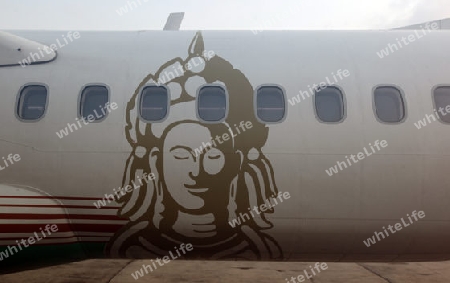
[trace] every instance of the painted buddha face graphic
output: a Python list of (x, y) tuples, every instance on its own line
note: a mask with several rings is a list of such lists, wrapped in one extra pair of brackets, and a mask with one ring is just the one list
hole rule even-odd
[[(228, 62), (218, 56), (204, 60), (204, 67), (197, 71), (187, 69), (184, 73), (165, 83), (169, 87), (181, 89), (181, 93), (172, 96), (168, 118), (160, 123), (145, 123), (137, 117), (140, 91), (147, 84), (158, 81), (172, 65), (185, 65), (204, 54), (203, 35), (198, 31), (189, 47), (189, 55), (187, 59), (175, 58), (162, 65), (156, 73), (147, 75), (136, 89), (127, 106), (125, 134), (132, 150), (126, 163), (123, 181), (125, 187), (144, 172), (154, 174), (156, 178), (118, 200), (121, 205), (119, 216), (129, 219), (129, 223), (115, 234), (108, 245), (107, 250), (112, 257), (154, 257), (163, 256), (179, 243), (193, 243), (194, 251), (188, 257), (210, 259), (280, 259), (284, 256), (276, 240), (262, 231), (273, 227), (272, 223), (266, 219), (266, 214), (275, 212), (272, 208), (237, 227), (232, 227), (229, 223), (241, 213), (248, 213), (249, 209), (260, 205), (278, 193), (271, 164), (261, 150), (267, 140), (268, 128), (257, 121), (253, 113), (253, 88), (245, 76)], [(193, 81), (197, 83), (196, 87), (206, 84), (219, 83), (227, 89), (229, 96), (229, 110), (224, 122), (205, 123), (197, 119), (195, 97), (189, 89)], [(204, 147), (216, 137), (231, 132), (232, 127), (243, 121), (252, 123), (253, 129), (211, 146)]]
[[(164, 178), (167, 190), (177, 204), (186, 210), (194, 213), (205, 208), (206, 204), (205, 202), (208, 194), (216, 194), (220, 192), (212, 192), (218, 189), (215, 184), (213, 176), (217, 176), (224, 170), (225, 162), (225, 153), (219, 148), (210, 148), (200, 155), (196, 156), (195, 149), (205, 141), (210, 141), (213, 137), (209, 129), (206, 127), (196, 123), (183, 123), (172, 128), (165, 138), (164, 141), (162, 158)], [(178, 138), (184, 135), (185, 131), (195, 133), (189, 139), (181, 140)], [(174, 171), (179, 176), (178, 179), (173, 178)]]

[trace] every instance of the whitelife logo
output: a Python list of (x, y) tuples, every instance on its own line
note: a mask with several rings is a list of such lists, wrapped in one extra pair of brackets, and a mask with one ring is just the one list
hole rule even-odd
[[(179, 248), (175, 247), (174, 248), (178, 256), (176, 256), (171, 252), (173, 251), (169, 251), (169, 255), (161, 257), (163, 259), (157, 258), (156, 261), (160, 267), (161, 267), (171, 262), (171, 260), (174, 260), (182, 256), (180, 252), (180, 249), (184, 256), (188, 250), (189, 252), (193, 250), (193, 245), (190, 243), (186, 244), (182, 243)], [(147, 265), (143, 264), (141, 269), (136, 271), (130, 275), (134, 278), (133, 279), (137, 280), (142, 277), (143, 277), (150, 272), (156, 271), (158, 267), (152, 259), (151, 261), (151, 265)]]
[[(409, 225), (402, 217), (401, 220), (400, 218), (401, 222), (397, 223), (393, 226), (392, 225), (388, 225), (388, 230), (393, 234), (401, 230), (405, 227), (407, 227), (415, 223), (411, 218), (412, 217), (414, 218), (416, 222), (420, 219), (421, 219), (425, 217), (425, 215), (424, 211), (413, 211), (411, 217), (408, 213), (407, 216), (409, 220)], [(367, 241), (363, 240), (364, 244), (368, 247), (369, 247), (377, 243), (377, 240), (380, 241), (386, 237), (390, 235), (385, 227), (382, 227), (384, 233), (382, 232), (375, 232), (373, 237), (367, 239)]]
[[(425, 127), (433, 122), (436, 122), (438, 119), (438, 117), (442, 117), (440, 118), (442, 119), (450, 113), (450, 105), (447, 105), (445, 108), (441, 107), (440, 106), (438, 110), (434, 109), (434, 113), (432, 114), (426, 114), (424, 119), (420, 120), (416, 123), (414, 123), (415, 127), (419, 130)], [(438, 113), (439, 111), (439, 115)]]
[(212, 139), (211, 138), (211, 142), (202, 142), (202, 146), (201, 146), (193, 150), (195, 156), (197, 157), (201, 155), (203, 151), (207, 152), (206, 151), (212, 148), (217, 148), (217, 143), (220, 145), (227, 141), (231, 138), (237, 137), (239, 134), (243, 133), (248, 130), (250, 130), (253, 126), (253, 125), (250, 121), (244, 122), (246, 121), (241, 121), (238, 127), (236, 124), (234, 125), (235, 129), (234, 133), (230, 126), (229, 130), (230, 134), (226, 133), (225, 132), (222, 136), (216, 135), (216, 137)]
[[(369, 143), (369, 144), (371, 151), (370, 153), (365, 146), (363, 149), (363, 152), (360, 152), (356, 155), (350, 155), (350, 159), (347, 155), (346, 157), (345, 155), (346, 161), (337, 162), (335, 166), (325, 170), (326, 172), (330, 177), (336, 174), (345, 169), (354, 164), (355, 164), (369, 156), (370, 156), (381, 150), (383, 148), (387, 148), (388, 144), (386, 140), (381, 140), (383, 141), (375, 140), (373, 147), (371, 143)], [(376, 151), (374, 147), (376, 147)]]
[(38, 53), (30, 52), (28, 57), (18, 62), (22, 67), (25, 67), (45, 57), (44, 52), (48, 55), (52, 54), (53, 51), (56, 51), (61, 48), (67, 45), (75, 40), (80, 38), (81, 36), (79, 32), (74, 32), (70, 31), (67, 33), (67, 37), (64, 35), (62, 35), (62, 40), (63, 40), (65, 44), (64, 44), (58, 39), (56, 39), (56, 44), (52, 44), (48, 47), (49, 46), (44, 46), (42, 50), (39, 46), (38, 48), (39, 52)]
[(77, 124), (73, 123), (67, 123), (67, 126), (63, 129), (62, 129), (58, 132), (56, 132), (56, 135), (61, 139), (77, 130), (82, 128), (82, 126), (81, 121), (84, 125), (88, 125), (93, 122), (97, 119), (101, 119), (105, 117), (114, 110), (118, 109), (118, 106), (116, 102), (112, 102), (112, 103), (107, 102), (104, 106), (100, 105), (99, 106), (100, 111), (101, 109), (101, 114), (98, 114), (96, 109), (93, 110), (94, 114), (90, 114), (86, 117), (80, 118), (82, 119), (76, 118), (75, 120)]
[(382, 59), (399, 50), (421, 38), (422, 38), (427, 35), (433, 30), (437, 30), (439, 29), (439, 25), (435, 22), (432, 23), (428, 22), (425, 25), (425, 30), (422, 25), (420, 26), (421, 30), (414, 30), (414, 34), (410, 34), (406, 37), (404, 36), (400, 39), (396, 38), (397, 43), (393, 44), (388, 44), (386, 48), (383, 49), (378, 52), (376, 52), (379, 58)]
[(239, 213), (239, 217), (230, 221), (229, 220), (229, 225), (233, 228), (242, 224), (251, 219), (255, 218), (255, 216), (253, 212), (254, 211), (259, 215), (263, 212), (270, 209), (274, 207), (279, 204), (278, 203), (277, 199), (278, 198), (280, 201), (280, 203), (283, 203), (283, 200), (287, 200), (291, 197), (289, 193), (290, 192), (279, 192), (277, 197), (277, 198), (275, 198), (271, 198), (272, 202), (268, 199), (266, 199), (264, 203), (259, 206), (259, 210), (258, 211), (258, 206), (254, 206), (253, 208), (248, 208), (250, 215), (247, 213)]
[(289, 105), (293, 106), (300, 103), (303, 100), (307, 100), (305, 99), (309, 98), (322, 90), (330, 86), (332, 86), (350, 76), (351, 75), (349, 70), (345, 69), (344, 70), (340, 69), (336, 71), (336, 75), (333, 71), (332, 74), (332, 80), (327, 76), (324, 81), (323, 81), (318, 84), (313, 84), (312, 86), (308, 85), (308, 91), (306, 91), (300, 90), (298, 94), (290, 99), (288, 99)]
[[(304, 275), (301, 274), (296, 277), (298, 278), (292, 277), (291, 276), (290, 280), (286, 278), (285, 279), (287, 283), (290, 283), (305, 282), (305, 278), (307, 280), (309, 280), (321, 273), (321, 271), (327, 270), (328, 269), (328, 265), (326, 263), (322, 263), (316, 262), (314, 266), (314, 269), (312, 266), (308, 266), (310, 267), (310, 272), (309, 274), (307, 270), (302, 271)], [(317, 271), (317, 275), (316, 273)]]
[(135, 180), (131, 180), (131, 185), (127, 185), (123, 187), (117, 188), (119, 189), (114, 188), (113, 190), (114, 194), (108, 194), (106, 193), (102, 199), (95, 202), (94, 203), (94, 204), (98, 210), (99, 209), (107, 205), (107, 201), (109, 204), (117, 199), (119, 199), (124, 196), (128, 193), (130, 193), (134, 190), (140, 189), (143, 184), (143, 180), (147, 184), (150, 180), (154, 180), (157, 176), (153, 173), (147, 174), (149, 173), (144, 173), (142, 177), (138, 176), (137, 177), (139, 183), (137, 186)]
[(19, 154), (9, 154), (6, 158), (5, 160), (5, 157), (2, 157), (3, 163), (4, 166), (3, 167), (0, 163), (0, 171), (1, 171), (18, 162), (22, 159), (21, 158)]
[(44, 229), (43, 231), (42, 227), (39, 228), (41, 233), (42, 237), (39, 236), (38, 232), (34, 232), (33, 236), (32, 236), (27, 239), (23, 239), (19, 242), (20, 241), (16, 240), (17, 245), (15, 246), (8, 246), (4, 251), (0, 252), (0, 261), (14, 255), (15, 254), (23, 250), (22, 245), (25, 249), (26, 248), (36, 243), (58, 231), (58, 228), (56, 224), (51, 225), (47, 224)]

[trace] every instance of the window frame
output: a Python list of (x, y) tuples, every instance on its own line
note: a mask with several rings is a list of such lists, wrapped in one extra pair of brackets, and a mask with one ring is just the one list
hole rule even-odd
[[(445, 87), (450, 88), (450, 84), (440, 84), (433, 86), (431, 92), (432, 104), (432, 108), (433, 114), (435, 109), (436, 111), (437, 120), (444, 125), (448, 126), (450, 123), (447, 123), (443, 121), (438, 113), (438, 111), (435, 98), (435, 93), (436, 89), (443, 87)], [(449, 116), (450, 114), (450, 113), (448, 114)]]
[[(110, 88), (107, 84), (101, 83), (89, 83), (84, 85), (83, 85), (79, 93), (78, 99), (77, 102), (78, 103), (77, 110), (77, 116), (79, 120), (83, 119), (82, 107), (82, 103), (83, 93), (86, 88), (94, 86), (103, 87), (105, 87), (107, 90), (108, 99), (107, 102), (111, 103), (111, 93)], [(88, 123), (98, 123), (102, 122), (109, 116), (109, 112), (105, 111), (106, 113), (104, 117), (100, 119), (97, 119)], [(86, 118), (86, 122), (88, 121)]]
[(316, 103), (316, 95), (321, 91), (314, 91), (313, 100), (312, 98), (314, 113), (317, 121), (322, 124), (330, 124), (330, 125), (343, 123), (346, 120), (347, 116), (347, 104), (346, 95), (342, 87), (338, 85), (329, 85), (327, 84), (322, 90), (326, 88), (332, 88), (337, 89), (340, 93), (342, 97), (343, 114), (341, 119), (339, 121), (335, 122), (328, 122), (321, 120), (317, 112)]
[[(170, 115), (171, 101), (171, 95), (170, 90), (166, 85), (153, 83), (147, 83), (139, 89), (139, 93), (137, 103), (137, 112), (138, 110), (137, 117), (138, 115), (140, 121), (147, 124), (150, 123), (150, 124), (155, 123), (161, 123), (168, 119), (169, 115)], [(165, 117), (159, 120), (155, 121), (146, 120), (141, 114), (141, 106), (143, 94), (143, 90), (148, 87), (162, 87), (166, 90), (167, 94), (167, 111)]]
[[(228, 117), (230, 105), (229, 104), (229, 94), (227, 89), (225, 85), (218, 83), (211, 83), (207, 84), (204, 84), (197, 88), (196, 94), (195, 105), (195, 110), (197, 119), (203, 123), (208, 124), (214, 124), (223, 123)], [(215, 121), (208, 121), (204, 120), (200, 117), (199, 110), (199, 95), (201, 90), (206, 87), (219, 87), (224, 90), (225, 94), (225, 99), (226, 103), (225, 110), (225, 115), (221, 120)]]
[[(287, 118), (288, 114), (288, 108), (287, 93), (284, 87), (278, 84), (272, 84), (268, 83), (270, 84), (262, 84), (255, 88), (253, 97), (254, 115), (259, 123), (271, 125), (276, 124), (280, 124), (284, 122)], [(267, 122), (262, 120), (258, 115), (258, 92), (261, 88), (265, 88), (263, 87), (275, 87), (280, 89), (283, 95), (284, 103), (284, 113), (283, 117), (279, 121), (273, 122)]]
[[(372, 88), (372, 105), (373, 113), (377, 122), (387, 125), (398, 125), (403, 123), (407, 120), (408, 116), (408, 107), (406, 98), (405, 93), (402, 88), (398, 85), (394, 84), (378, 84)], [(400, 97), (402, 101), (403, 107), (403, 117), (400, 121), (396, 122), (386, 122), (381, 120), (378, 115), (375, 100), (375, 92), (378, 88), (382, 88), (380, 87), (387, 87), (394, 88), (400, 93)]]
[[(40, 121), (45, 118), (46, 115), (48, 111), (50, 96), (49, 86), (47, 84), (39, 82), (30, 82), (25, 84), (20, 87), (17, 95), (16, 96), (16, 105), (14, 111), (16, 117), (20, 122), (27, 123), (35, 123)], [(19, 110), (21, 100), (22, 92), (26, 87), (30, 87), (31, 86), (40, 86), (45, 87), (47, 96), (46, 99), (46, 103), (44, 107), (44, 111), (42, 115), (42, 116), (37, 119), (29, 120), (31, 119), (23, 119), (20, 115), (20, 108)]]

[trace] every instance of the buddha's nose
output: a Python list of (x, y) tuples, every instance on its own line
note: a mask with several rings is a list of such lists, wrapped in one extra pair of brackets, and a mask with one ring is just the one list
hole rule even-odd
[(189, 176), (190, 178), (195, 179), (199, 176), (200, 167), (201, 165), (199, 159), (197, 159), (194, 163), (191, 170), (190, 169)]

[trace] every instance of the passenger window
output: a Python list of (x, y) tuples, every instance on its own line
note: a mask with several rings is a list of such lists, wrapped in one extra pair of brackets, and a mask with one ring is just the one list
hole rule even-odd
[(163, 86), (155, 86), (147, 86), (142, 90), (140, 102), (140, 114), (141, 118), (148, 122), (159, 122), (166, 118), (170, 101), (169, 100), (169, 96), (167, 88)]
[(17, 113), (20, 118), (24, 120), (32, 121), (41, 119), (44, 115), (46, 109), (47, 103), (48, 92), (47, 87), (40, 85), (30, 85), (26, 86), (21, 90), (19, 98), (18, 103)]
[(316, 113), (318, 118), (321, 122), (330, 123), (336, 123), (342, 121), (344, 118), (344, 112), (345, 114), (343, 95), (341, 91), (336, 87), (331, 86), (327, 86), (327, 87), (315, 93), (314, 100)]
[(227, 101), (226, 90), (221, 86), (204, 86), (199, 89), (197, 107), (198, 105), (198, 115), (201, 120), (208, 122), (218, 122), (225, 119), (227, 111)]
[(395, 87), (387, 86), (382, 86), (376, 88), (374, 92), (374, 98), (375, 108), (376, 114), (379, 120), (386, 123), (396, 123), (400, 122), (404, 119), (405, 115), (405, 107), (403, 98), (400, 90)]
[(83, 90), (81, 95), (80, 108), (80, 114), (83, 119), (88, 120), (88, 117), (92, 120), (96, 121), (101, 120), (107, 115), (102, 113), (104, 112), (107, 113), (106, 109), (104, 109), (107, 102), (109, 102), (109, 93), (107, 87), (103, 86), (86, 86)]
[[(441, 121), (445, 123), (450, 123), (450, 86), (444, 86), (440, 87), (437, 87), (434, 91), (434, 96), (435, 108), (438, 114)], [(440, 111), (439, 110), (439, 109), (444, 109)]]
[(273, 123), (280, 122), (285, 116), (286, 111), (285, 106), (285, 99), (283, 90), (277, 86), (262, 86), (257, 89), (256, 96), (256, 105), (257, 115), (260, 120), (267, 123)]

